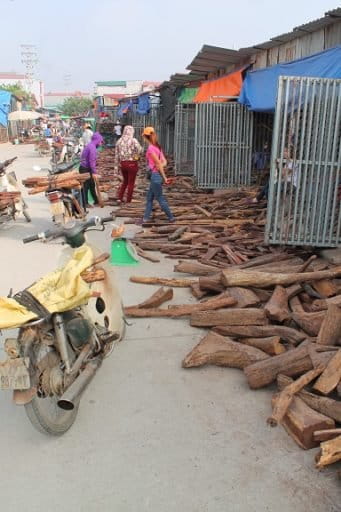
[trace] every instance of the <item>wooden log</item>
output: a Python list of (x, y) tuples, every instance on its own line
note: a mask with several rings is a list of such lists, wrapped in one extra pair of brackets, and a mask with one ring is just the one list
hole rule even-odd
[(176, 287), (181, 287), (185, 288), (196, 282), (195, 280), (185, 279), (160, 278), (156, 277), (131, 276), (130, 279), (131, 282), (142, 284), (148, 284), (165, 286)]
[(267, 386), (276, 379), (277, 375), (281, 373), (286, 375), (293, 376), (304, 373), (312, 369), (313, 365), (309, 352), (309, 343), (303, 342), (299, 347), (276, 356), (271, 357), (266, 363), (262, 362), (256, 363), (249, 366), (244, 369), (250, 388), (255, 389)]
[(313, 336), (318, 336), (324, 317), (324, 312), (316, 312), (312, 313), (293, 313), (292, 318), (298, 326), (302, 328), (308, 335)]
[(174, 241), (180, 238), (188, 229), (188, 227), (186, 226), (184, 226), (177, 229), (172, 233), (168, 235), (168, 240), (170, 241)]
[(160, 258), (157, 257), (148, 253), (139, 247), (136, 247), (136, 251), (139, 256), (145, 259), (154, 263), (156, 263), (160, 262)]
[(208, 291), (206, 290), (202, 290), (199, 285), (200, 284), (196, 282), (191, 285), (190, 288), (192, 294), (195, 298), (200, 299), (204, 297), (208, 294)]
[(325, 315), (320, 329), (318, 335), (317, 339), (317, 343), (326, 345), (330, 345), (341, 344), (341, 310), (338, 306), (334, 305), (330, 305)]
[(320, 452), (316, 456), (316, 466), (319, 470), (326, 466), (334, 463), (341, 460), (341, 435), (331, 440), (327, 441), (320, 444), (320, 448), (321, 448)]
[(228, 310), (206, 311), (191, 314), (191, 326), (202, 327), (206, 327), (224, 325), (264, 325), (268, 322), (264, 311), (256, 308), (251, 308), (239, 309), (237, 308)]
[(317, 441), (322, 442), (327, 441), (333, 439), (338, 436), (341, 436), (341, 428), (334, 428), (336, 429), (319, 430), (314, 432), (314, 440)]
[(300, 284), (294, 284), (286, 288), (287, 295), (289, 300), (298, 294), (302, 291), (302, 288)]
[(221, 273), (216, 273), (216, 274), (206, 277), (199, 277), (199, 285), (202, 290), (207, 290), (211, 291), (220, 292), (224, 291), (225, 289), (221, 281)]
[(341, 276), (341, 267), (337, 267), (333, 270), (329, 270), (312, 272), (287, 274), (283, 273), (272, 273), (242, 270), (236, 269), (232, 270), (226, 269), (222, 270), (222, 281), (227, 286), (240, 286), (247, 287), (252, 286), (258, 288), (265, 288), (270, 286), (279, 285), (284, 286), (306, 281), (316, 281), (322, 279), (331, 279)]
[(154, 308), (158, 307), (165, 302), (171, 300), (173, 297), (173, 289), (171, 288), (165, 288), (161, 287), (154, 293), (145, 301), (133, 307), (144, 308)]
[(92, 283), (97, 281), (101, 281), (105, 280), (106, 276), (105, 270), (101, 269), (96, 269), (94, 270), (86, 270), (81, 273), (81, 276), (84, 281), (88, 283)]
[[(316, 395), (306, 390), (302, 390), (297, 394), (303, 401), (313, 409), (331, 418), (340, 423), (341, 423), (341, 402), (330, 398)], [(280, 374), (277, 378), (277, 383), (280, 390), (281, 390), (287, 385), (293, 382), (291, 378), (287, 376)]]
[(283, 322), (290, 318), (290, 314), (288, 306), (288, 299), (285, 287), (280, 286), (276, 286), (272, 296), (265, 306), (264, 309), (268, 317), (272, 320), (279, 322)]
[(293, 399), (295, 394), (297, 393), (314, 379), (321, 374), (325, 367), (321, 366), (309, 371), (291, 383), (287, 386), (278, 394), (273, 402), (273, 409), (272, 414), (267, 420), (268, 424), (273, 427), (277, 426), (283, 419)]
[(295, 313), (301, 314), (302, 313), (306, 313), (306, 312), (303, 307), (298, 296), (296, 294), (295, 296), (291, 298), (289, 302), (291, 311)]
[(231, 325), (227, 326), (220, 326), (214, 327), (214, 331), (222, 335), (234, 337), (257, 337), (261, 338), (273, 336), (279, 336), (283, 340), (292, 344), (297, 345), (306, 339), (306, 335), (296, 330), (289, 327), (273, 325), (255, 326), (257, 325), (245, 326), (236, 326)]
[(216, 274), (217, 272), (217, 268), (212, 266), (202, 264), (197, 262), (193, 262), (181, 261), (179, 264), (174, 267), (174, 272), (179, 272), (191, 274), (196, 275), (209, 275)]
[(243, 269), (251, 268), (254, 267), (265, 264), (282, 261), (288, 258), (288, 254), (287, 253), (275, 252), (277, 253), (273, 253), (259, 256), (239, 265), (238, 264), (238, 268)]
[[(256, 294), (253, 291), (246, 288), (238, 287), (227, 287), (226, 290), (230, 296), (234, 297), (237, 301), (236, 307), (240, 308), (256, 306), (260, 305), (260, 300)], [(199, 281), (200, 284), (200, 278)]]
[(199, 342), (184, 359), (182, 363), (183, 368), (197, 367), (207, 364), (214, 364), (220, 366), (224, 366), (238, 368), (242, 369), (253, 362), (269, 358), (269, 356), (256, 348), (234, 342), (230, 338), (225, 338), (215, 333), (210, 332)]
[(338, 291), (338, 290), (334, 283), (333, 282), (329, 280), (323, 279), (312, 284), (313, 288), (319, 293), (321, 297), (326, 298), (328, 298), (336, 295)]
[(341, 306), (341, 294), (331, 298), (323, 299), (319, 299), (314, 302), (314, 309), (319, 310), (325, 310), (327, 309), (329, 305), (335, 304), (336, 305)]
[[(287, 432), (302, 449), (310, 449), (316, 447), (319, 443), (315, 440), (313, 435), (316, 430), (324, 430), (329, 428), (331, 429), (335, 427), (334, 421), (310, 408), (306, 403), (297, 396), (295, 396), (292, 401), (282, 422), (283, 426)], [(276, 401), (276, 394), (272, 400)]]
[(340, 381), (341, 377), (341, 349), (336, 352), (336, 353), (330, 361), (322, 374), (315, 384), (313, 388), (321, 393), (321, 394), (326, 395), (335, 389)]
[(229, 306), (234, 305), (236, 301), (230, 297), (224, 297), (219, 299), (214, 299), (201, 303), (185, 305), (171, 306), (167, 309), (159, 309), (155, 308), (145, 309), (138, 307), (128, 307), (124, 308), (125, 316), (132, 317), (144, 318), (151, 317), (167, 317), (174, 318), (191, 315), (195, 312), (204, 312)]
[(271, 336), (273, 337), (261, 338), (239, 338), (238, 341), (244, 344), (258, 348), (264, 352), (270, 355), (278, 355), (282, 353), (286, 352), (285, 347), (280, 343), (281, 339), (279, 336)]

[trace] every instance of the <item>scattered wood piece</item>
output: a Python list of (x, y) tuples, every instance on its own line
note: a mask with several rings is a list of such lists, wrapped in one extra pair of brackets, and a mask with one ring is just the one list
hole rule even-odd
[[(308, 405), (315, 410), (331, 418), (340, 423), (341, 423), (341, 402), (330, 398), (316, 395), (308, 391), (303, 389), (297, 395)], [(290, 377), (280, 374), (277, 378), (277, 383), (280, 390), (293, 381)]]
[(341, 460), (341, 435), (331, 440), (323, 442), (320, 446), (321, 450), (316, 456), (316, 468), (320, 469), (326, 466)]
[(293, 313), (292, 318), (298, 326), (302, 328), (308, 335), (317, 337), (324, 319), (324, 312), (315, 312), (313, 313)]
[(158, 307), (165, 302), (171, 300), (173, 297), (173, 289), (171, 288), (165, 288), (161, 287), (146, 300), (134, 307), (143, 308), (154, 308)]
[(156, 263), (160, 262), (160, 258), (145, 251), (139, 247), (136, 247), (136, 251), (139, 256), (145, 259), (154, 263)]
[(295, 394), (317, 377), (317, 376), (321, 374), (325, 367), (319, 367), (311, 370), (306, 373), (291, 383), (282, 390), (277, 396), (273, 403), (273, 411), (271, 416), (267, 420), (267, 422), (270, 426), (275, 427), (281, 422), (285, 415), (289, 406), (291, 403)]
[[(226, 290), (230, 296), (234, 297), (237, 301), (236, 307), (241, 308), (256, 306), (260, 305), (260, 300), (258, 296), (251, 290), (246, 288), (238, 287), (227, 287)], [(210, 278), (205, 278), (208, 279)], [(200, 283), (200, 278), (199, 281)]]
[(341, 267), (336, 267), (335, 269), (331, 270), (301, 273), (286, 274), (284, 273), (272, 273), (242, 270), (236, 269), (232, 270), (226, 269), (222, 270), (222, 281), (227, 286), (241, 286), (246, 287), (250, 286), (258, 288), (265, 288), (270, 286), (279, 285), (284, 286), (306, 281), (314, 281), (327, 278), (335, 278), (341, 276)]
[(88, 283), (92, 283), (97, 281), (101, 281), (105, 280), (106, 276), (105, 270), (101, 269), (95, 269), (93, 270), (86, 270), (81, 273), (81, 276), (84, 281)]
[(206, 302), (186, 305), (171, 306), (167, 309), (159, 309), (155, 308), (145, 309), (138, 307), (128, 307), (124, 308), (125, 316), (132, 317), (146, 318), (149, 317), (166, 317), (175, 318), (190, 315), (194, 312), (205, 312), (212, 310), (234, 305), (236, 301), (231, 297), (224, 297), (217, 299), (212, 299)]
[(338, 436), (341, 436), (341, 428), (334, 428), (336, 429), (319, 430), (314, 432), (314, 440), (317, 441), (322, 442), (330, 440)]
[(341, 348), (334, 356), (330, 361), (322, 374), (314, 385), (314, 389), (325, 395), (329, 394), (332, 390), (336, 388), (341, 378)]
[[(294, 396), (283, 419), (282, 424), (287, 432), (302, 449), (310, 449), (316, 447), (319, 443), (315, 440), (313, 435), (316, 430), (320, 430), (331, 429), (335, 427), (335, 422), (331, 419), (310, 408), (300, 397)], [(272, 400), (276, 401), (276, 394)]]
[(221, 292), (225, 290), (225, 288), (222, 283), (221, 278), (221, 273), (218, 273), (213, 275), (205, 277), (200, 277), (199, 280), (199, 285), (202, 290), (207, 290), (217, 292)]
[(191, 325), (198, 327), (206, 327), (224, 325), (264, 325), (268, 322), (264, 311), (260, 309), (252, 308), (239, 309), (235, 308), (236, 309), (211, 311), (205, 311), (198, 313), (193, 313), (191, 316)]
[(215, 333), (210, 332), (199, 342), (184, 359), (182, 363), (183, 368), (197, 367), (207, 364), (214, 364), (220, 366), (227, 366), (242, 369), (253, 362), (262, 360), (268, 358), (268, 355), (256, 348), (234, 342), (231, 339), (223, 337)]
[(172, 233), (168, 235), (168, 240), (170, 241), (174, 241), (180, 238), (188, 229), (188, 227), (187, 226), (183, 226), (178, 228)]
[(278, 336), (271, 336), (273, 337), (261, 338), (239, 338), (238, 341), (245, 344), (258, 348), (264, 352), (270, 355), (278, 355), (287, 351), (281, 343), (281, 338)]
[(292, 328), (283, 326), (271, 325), (257, 326), (259, 325), (241, 326), (228, 325), (224, 326), (220, 326), (214, 327), (214, 331), (224, 336), (239, 337), (257, 337), (261, 338), (273, 336), (279, 336), (284, 341), (296, 345), (306, 339), (306, 335)]
[(176, 287), (189, 287), (196, 282), (195, 280), (185, 279), (160, 278), (155, 277), (130, 276), (130, 281), (132, 282), (142, 284), (148, 284), (165, 286)]
[(320, 296), (324, 298), (328, 298), (336, 295), (338, 291), (337, 287), (335, 285), (331, 280), (323, 279), (324, 280), (317, 281), (313, 283), (312, 284), (313, 288), (318, 292)]
[(264, 309), (268, 317), (272, 320), (279, 322), (283, 322), (290, 318), (290, 314), (288, 306), (288, 298), (285, 287), (279, 286), (276, 286), (272, 296), (265, 306)]
[(208, 294), (208, 291), (206, 290), (202, 290), (200, 287), (199, 283), (195, 282), (190, 286), (191, 292), (194, 297), (198, 299), (202, 299), (204, 297)]
[(202, 264), (197, 262), (181, 261), (179, 264), (174, 267), (174, 271), (177, 272), (186, 273), (196, 275), (209, 275), (216, 274), (217, 272), (217, 268), (209, 265)]
[(321, 344), (330, 345), (341, 344), (341, 309), (337, 306), (332, 304), (329, 305), (320, 328), (317, 339), (317, 343)]

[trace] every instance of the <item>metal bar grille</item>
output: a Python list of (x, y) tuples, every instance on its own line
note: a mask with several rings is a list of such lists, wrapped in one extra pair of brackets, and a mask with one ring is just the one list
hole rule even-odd
[(341, 165), (341, 80), (303, 77), (280, 77), (279, 80), (272, 149), (268, 211), (266, 231), (266, 242), (274, 244), (305, 245), (326, 247), (337, 246), (340, 242), (341, 214), (339, 192)]
[(196, 120), (196, 114), (195, 105), (191, 104), (177, 104), (175, 112), (175, 126), (174, 149), (175, 163), (176, 173), (180, 175), (193, 175), (194, 169), (195, 136)]
[(196, 105), (195, 159), (194, 167), (197, 184), (202, 188), (223, 188), (236, 187), (250, 184), (251, 176), (251, 155), (253, 132), (253, 115), (241, 104), (229, 102), (231, 103), (205, 103)]
[(142, 133), (146, 126), (153, 126), (157, 134), (160, 135), (161, 131), (161, 115), (160, 106), (153, 106), (148, 114), (142, 115), (137, 112), (137, 105), (133, 105), (132, 110), (130, 111), (122, 118), (122, 122), (133, 126), (135, 130), (135, 136), (142, 144), (143, 140)]

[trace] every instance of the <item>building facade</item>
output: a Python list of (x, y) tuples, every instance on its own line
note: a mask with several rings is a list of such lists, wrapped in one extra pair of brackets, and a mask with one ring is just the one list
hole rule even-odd
[(49, 92), (45, 94), (44, 99), (44, 107), (49, 108), (56, 108), (63, 104), (64, 100), (70, 98), (87, 98), (91, 99), (91, 94), (87, 92), (76, 91), (74, 92)]
[(2, 85), (14, 85), (19, 84), (26, 91), (33, 94), (35, 102), (38, 107), (44, 107), (44, 85), (43, 81), (37, 79), (33, 79), (32, 83), (29, 85), (25, 74), (21, 74), (13, 72), (0, 72), (0, 89)]

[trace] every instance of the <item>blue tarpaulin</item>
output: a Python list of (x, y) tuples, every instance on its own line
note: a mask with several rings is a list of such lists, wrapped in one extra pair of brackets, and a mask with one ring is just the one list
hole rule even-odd
[(150, 111), (150, 105), (149, 94), (144, 94), (138, 97), (138, 102), (137, 113), (141, 115), (145, 115), (149, 113)]
[(1, 90), (0, 91), (0, 125), (7, 126), (8, 120), (8, 115), (10, 108), (11, 97), (11, 93), (7, 91)]
[(241, 93), (239, 98), (239, 102), (247, 106), (250, 110), (262, 112), (274, 112), (276, 103), (278, 80), (279, 76), (299, 76), (329, 78), (341, 78), (341, 44), (337, 47), (323, 51), (317, 54), (290, 62), (278, 64), (272, 67), (248, 72), (244, 81)]
[(127, 113), (130, 109), (131, 110), (133, 104), (131, 100), (130, 101), (122, 103), (119, 107), (117, 113), (118, 117), (122, 117), (122, 115)]

